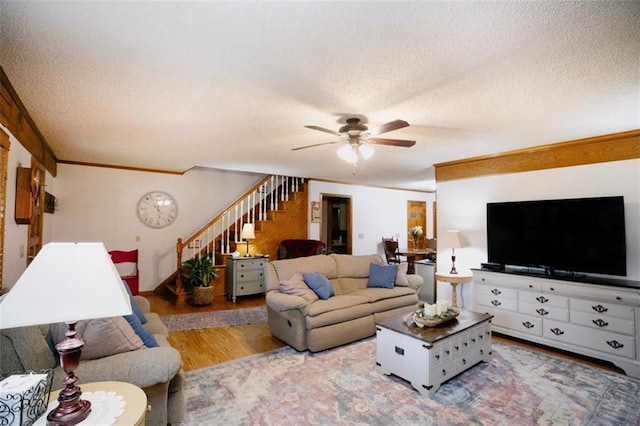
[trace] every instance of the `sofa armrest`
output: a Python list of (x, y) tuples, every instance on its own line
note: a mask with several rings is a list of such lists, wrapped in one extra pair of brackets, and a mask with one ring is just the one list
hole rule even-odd
[(146, 313), (151, 311), (150, 304), (150, 303), (146, 298), (142, 296), (136, 295), (137, 296), (133, 296), (133, 298), (136, 303), (139, 307), (142, 312)]
[(299, 296), (292, 295), (281, 293), (277, 291), (271, 291), (266, 294), (266, 304), (273, 309), (280, 312), (295, 309), (301, 309), (307, 306), (309, 304), (306, 300)]
[(423, 277), (419, 275), (415, 274), (407, 274), (408, 284), (409, 282), (409, 287), (417, 291), (418, 292), (420, 288), (424, 281)]
[(97, 381), (119, 381), (131, 383), (141, 388), (145, 388), (162, 383), (168, 383), (175, 376), (182, 366), (181, 354), (173, 347), (164, 347), (146, 348), (93, 360), (83, 360), (75, 371), (80, 380), (80, 384)]

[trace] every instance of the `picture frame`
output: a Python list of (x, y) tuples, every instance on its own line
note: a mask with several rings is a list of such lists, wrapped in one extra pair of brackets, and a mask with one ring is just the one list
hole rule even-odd
[(311, 201), (311, 223), (320, 223), (321, 219), (320, 202), (318, 201)]

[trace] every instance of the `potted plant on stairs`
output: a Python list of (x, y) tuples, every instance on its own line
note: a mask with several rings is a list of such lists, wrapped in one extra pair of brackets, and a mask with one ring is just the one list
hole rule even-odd
[(218, 276), (218, 269), (214, 267), (211, 256), (207, 254), (200, 256), (196, 255), (195, 257), (183, 262), (182, 267), (187, 272), (186, 283), (194, 288), (192, 296), (194, 304), (201, 305), (209, 304), (213, 302), (214, 294), (214, 287), (211, 281)]

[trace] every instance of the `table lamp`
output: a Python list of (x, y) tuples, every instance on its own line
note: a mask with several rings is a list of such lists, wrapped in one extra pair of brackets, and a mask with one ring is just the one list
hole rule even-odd
[(92, 243), (49, 243), (42, 248), (0, 304), (0, 329), (64, 322), (68, 325), (67, 338), (55, 346), (60, 356), (60, 365), (67, 375), (63, 381), (65, 388), (60, 392), (58, 400), (59, 405), (47, 415), (48, 422), (55, 424), (75, 425), (85, 419), (91, 411), (91, 403), (80, 398), (82, 393), (80, 387), (75, 385), (78, 379), (74, 372), (80, 362), (81, 350), (85, 342), (82, 338), (76, 337), (75, 325), (80, 320), (128, 315), (132, 313), (130, 299), (122, 281), (103, 243)]
[(245, 223), (243, 226), (240, 238), (246, 240), (246, 252), (245, 257), (250, 257), (249, 250), (249, 240), (254, 239), (255, 239), (254, 225), (251, 223)]
[(453, 264), (449, 273), (452, 274), (456, 274), (458, 273), (455, 267), (455, 262), (456, 258), (455, 253), (455, 248), (459, 248), (463, 247), (462, 240), (462, 236), (460, 230), (449, 230), (438, 240), (440, 246), (444, 248), (452, 248), (452, 254), (451, 259)]

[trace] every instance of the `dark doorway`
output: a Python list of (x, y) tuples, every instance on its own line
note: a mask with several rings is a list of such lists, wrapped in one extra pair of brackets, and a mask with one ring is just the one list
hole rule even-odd
[(330, 252), (342, 254), (352, 254), (351, 220), (351, 198), (337, 195), (328, 195), (322, 194), (322, 217), (321, 238)]

